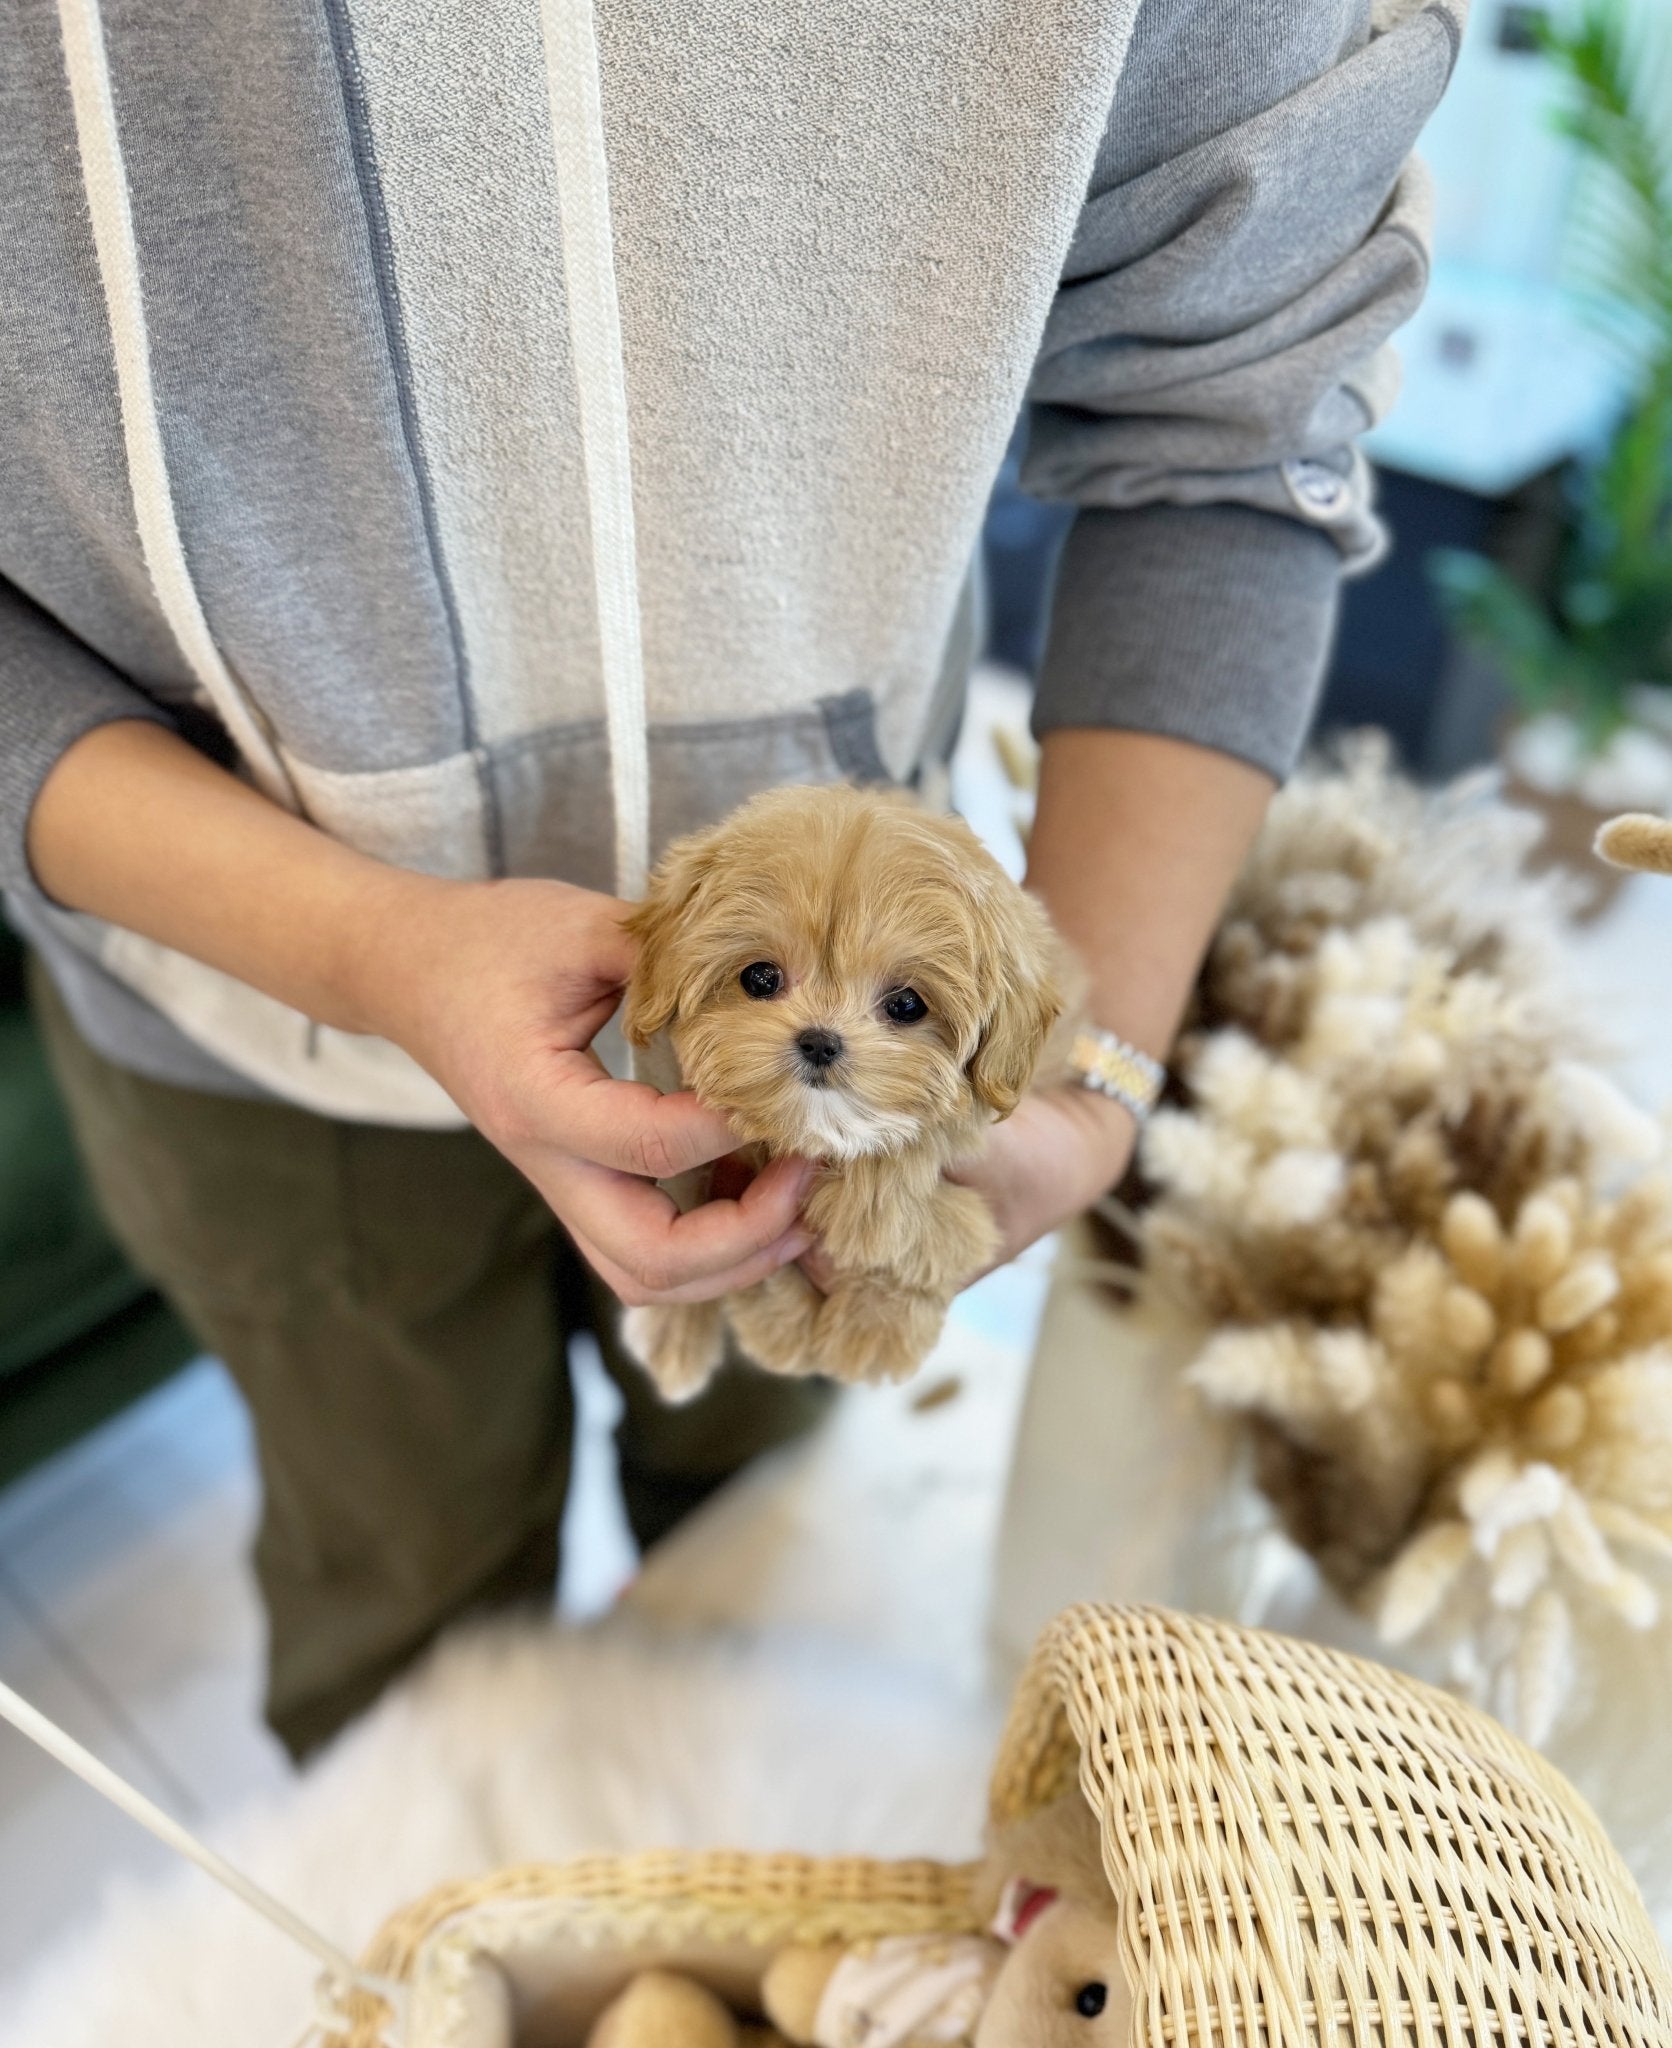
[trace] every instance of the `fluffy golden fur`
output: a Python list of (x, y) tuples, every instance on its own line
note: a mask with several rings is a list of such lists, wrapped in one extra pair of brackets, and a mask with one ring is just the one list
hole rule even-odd
[[(669, 849), (629, 924), (639, 951), (622, 1018), (626, 1038), (641, 1048), (665, 1033), (684, 1084), (729, 1118), (757, 1162), (794, 1153), (824, 1162), (804, 1212), (838, 1271), (831, 1293), (821, 1295), (793, 1265), (722, 1303), (635, 1309), (626, 1337), (670, 1399), (694, 1395), (719, 1363), (727, 1321), (747, 1354), (770, 1370), (869, 1382), (909, 1376), (934, 1343), (952, 1296), (994, 1253), (993, 1218), (977, 1194), (942, 1180), (945, 1167), (977, 1149), (984, 1126), (1011, 1113), (1031, 1083), (1064, 1000), (1059, 948), (1042, 909), (1004, 874), (960, 819), (923, 813), (901, 797), (835, 786), (772, 791)], [(707, 1193), (704, 1178), (690, 1176), (675, 1194), (688, 1207)]]

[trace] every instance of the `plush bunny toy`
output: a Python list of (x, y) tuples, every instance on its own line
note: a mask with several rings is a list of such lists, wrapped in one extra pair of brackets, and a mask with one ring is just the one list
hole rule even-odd
[(981, 1891), (993, 1921), (986, 1937), (903, 1937), (854, 1950), (788, 1948), (767, 1971), (763, 1994), (768, 2015), (797, 2048), (1130, 2048), (1134, 2003), (1120, 1955), (1117, 1911), (1100, 1858), (1096, 1820), (1077, 1790), (1030, 1819), (995, 1835), (985, 1860)]
[(852, 1947), (789, 1947), (777, 1954), (765, 1973), (761, 1999), (777, 2034), (744, 2029), (711, 1994), (687, 1979), (653, 1972), (636, 1980), (599, 2022), (587, 2048), (765, 2048), (782, 2040), (794, 2048), (1132, 2048), (1133, 1999), (1120, 1956), (1117, 1912), (1101, 1862), (1095, 1818), (1077, 1791), (1032, 1818), (994, 1835), (978, 1889), (992, 1926), (987, 1935), (904, 1935)]

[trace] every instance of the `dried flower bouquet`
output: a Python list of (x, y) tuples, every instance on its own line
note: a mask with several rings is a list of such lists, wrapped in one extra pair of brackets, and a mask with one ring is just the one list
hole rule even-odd
[(1141, 1247), (1151, 1292), (1204, 1330), (1190, 1377), (1209, 1400), (1248, 1419), (1259, 1479), (1290, 1533), (1389, 1641), (1442, 1649), (1455, 1678), (1535, 1742), (1549, 1737), (1576, 1675), (1576, 1643), (1600, 1621), (1638, 1631), (1657, 1626), (1672, 1569), (1672, 1185), (1658, 1170), (1664, 1135), (1599, 1069), (1563, 949), (1564, 885), (1522, 869), (1537, 825), (1477, 785), (1427, 797), (1390, 775), (1382, 750), (1365, 742), (1282, 792), (1212, 948), (1177, 1064), (1186, 1099), (1156, 1115), (1144, 1142)]

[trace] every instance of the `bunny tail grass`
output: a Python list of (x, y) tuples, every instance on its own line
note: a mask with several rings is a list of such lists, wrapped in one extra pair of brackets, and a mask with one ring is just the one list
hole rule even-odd
[(1630, 813), (1614, 818), (1599, 828), (1593, 849), (1605, 861), (1618, 868), (1672, 875), (1672, 821), (1641, 813)]

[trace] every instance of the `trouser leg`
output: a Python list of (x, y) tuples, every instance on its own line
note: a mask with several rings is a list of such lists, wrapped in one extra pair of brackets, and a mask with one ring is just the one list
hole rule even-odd
[(517, 1600), (551, 1602), (571, 1450), (572, 1414), (556, 1271), (561, 1238), (547, 1209), (511, 1166), (477, 1134), (417, 1132), (335, 1122), (283, 1105), (166, 1087), (113, 1066), (83, 1042), (38, 966), (35, 1002), (96, 1190), (119, 1241), (234, 1375), (252, 1414), (264, 1498), (254, 1562), (269, 1621), (269, 1721), (294, 1754), (316, 1746), (365, 1705), (452, 1619), (471, 1608)]
[(596, 1278), (582, 1271), (568, 1284), (584, 1286), (586, 1312), (596, 1333), (605, 1366), (622, 1394), (625, 1409), (616, 1436), (622, 1493), (629, 1524), (642, 1550), (652, 1547), (750, 1460), (808, 1433), (827, 1413), (837, 1392), (829, 1381), (771, 1375), (732, 1354), (697, 1400), (678, 1405), (667, 1404), (619, 1339), (620, 1306)]

